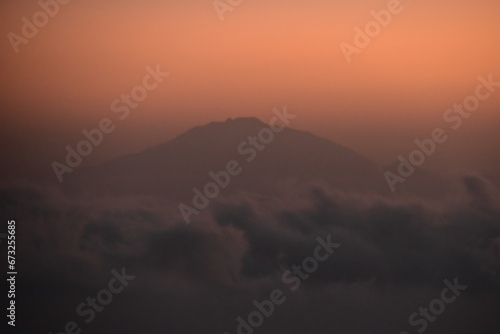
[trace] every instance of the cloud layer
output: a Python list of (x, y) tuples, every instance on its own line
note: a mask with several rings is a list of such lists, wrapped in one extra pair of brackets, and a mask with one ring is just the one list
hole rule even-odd
[[(320, 185), (309, 185), (281, 197), (265, 197), (247, 193), (217, 200), (206, 214), (185, 225), (172, 204), (148, 197), (88, 198), (80, 194), (64, 194), (57, 189), (33, 185), (3, 186), (0, 191), (3, 212), (9, 212), (17, 221), (20, 281), (19, 290), (20, 311), (33, 315), (29, 326), (42, 332), (61, 330), (68, 320), (79, 321), (86, 333), (192, 332), (233, 333), (236, 329), (236, 318), (253, 310), (252, 301), (269, 298), (269, 292), (276, 288), (286, 289), (281, 280), (282, 273), (312, 254), (318, 236), (332, 235), (332, 241), (343, 244), (297, 291), (287, 296), (289, 301), (275, 312), (258, 331), (262, 333), (290, 332), (395, 333), (408, 327), (408, 316), (437, 296), (443, 285), (443, 280), (457, 277), (470, 287), (464, 296), (430, 327), (429, 332), (494, 333), (500, 328), (493, 321), (499, 305), (495, 296), (500, 290), (500, 198), (497, 191), (485, 180), (475, 175), (461, 178), (462, 192), (451, 198), (429, 202), (424, 199), (398, 200), (365, 195), (345, 194)], [(107, 286), (111, 270), (124, 267), (138, 278), (87, 326), (74, 312), (78, 304)]]

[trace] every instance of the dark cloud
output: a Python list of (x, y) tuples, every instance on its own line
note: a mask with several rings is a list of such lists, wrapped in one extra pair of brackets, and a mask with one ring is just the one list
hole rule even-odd
[(252, 300), (269, 298), (269, 292), (276, 288), (287, 289), (281, 280), (282, 272), (312, 255), (318, 236), (332, 235), (332, 240), (342, 245), (297, 292), (287, 294), (288, 300), (258, 331), (262, 333), (291, 332), (398, 333), (408, 327), (407, 319), (410, 314), (439, 295), (444, 280), (457, 277), (471, 287), (449, 314), (444, 314), (437, 327), (442, 332), (469, 333), (493, 333), (500, 328), (492, 321), (498, 302), (494, 297), (500, 290), (500, 210), (498, 192), (485, 180), (476, 176), (466, 176), (459, 181), (463, 190), (454, 197), (431, 202), (424, 199), (391, 199), (363, 194), (347, 194), (319, 185), (311, 185), (278, 197), (266, 197), (249, 194), (220, 198), (212, 204), (210, 214), (201, 215), (187, 226), (169, 204), (150, 197), (126, 197), (102, 198), (63, 193), (58, 189), (45, 186), (4, 186), (0, 191), (2, 211), (10, 213), (18, 223), (19, 270), (22, 274), (19, 285), (19, 299), (25, 312), (38, 314), (30, 322), (39, 332), (61, 329), (67, 321), (78, 318), (74, 311), (79, 303), (106, 286), (111, 270), (124, 267), (138, 278), (83, 332), (98, 333), (176, 332), (181, 333), (205, 332), (214, 333), (235, 332), (237, 317), (246, 315), (253, 310)]

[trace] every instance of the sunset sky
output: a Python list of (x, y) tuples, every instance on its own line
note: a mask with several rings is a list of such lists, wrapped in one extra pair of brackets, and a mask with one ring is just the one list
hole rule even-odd
[[(414, 138), (426, 138), (434, 128), (443, 126), (442, 116), (445, 110), (474, 92), (478, 76), (491, 74), (500, 81), (500, 46), (498, 42), (500, 3), (495, 0), (460, 1), (402, 1), (403, 8), (371, 43), (348, 64), (340, 48), (342, 42), (353, 44), (356, 26), (362, 27), (372, 19), (370, 11), (386, 9), (388, 1), (282, 1), (247, 0), (220, 19), (211, 1), (74, 1), (62, 6), (57, 14), (16, 54), (7, 37), (8, 32), (21, 33), (23, 15), (30, 19), (40, 8), (36, 1), (20, 2), (8, 0), (1, 3), (0, 30), (3, 35), (1, 60), (2, 76), (0, 99), (1, 114), (0, 125), (5, 170), (21, 169), (43, 174), (51, 174), (50, 162), (64, 159), (64, 146), (75, 144), (82, 139), (81, 130), (93, 128), (105, 117), (116, 118), (110, 110), (111, 102), (143, 81), (146, 66), (159, 66), (171, 75), (125, 120), (117, 124), (117, 129), (86, 162), (93, 163), (137, 151), (166, 141), (194, 126), (231, 117), (256, 116), (266, 123), (271, 117), (271, 109), (285, 105), (300, 116), (290, 126), (317, 134), (353, 149), (379, 163), (388, 164), (412, 150)], [(473, 168), (490, 173), (499, 167), (499, 159), (493, 156), (498, 142), (500, 91), (481, 105), (480, 110), (467, 120), (425, 167)]]
[[(5, 311), (15, 298), (17, 327), (0, 333), (18, 333), (161, 334), (307, 334), (330, 333), (355, 334), (424, 333), (500, 334), (500, 154), (500, 0), (370, 0), (3, 0), (0, 4), (0, 110), (0, 211), (5, 225), (0, 234), (0, 249), (8, 256), (11, 296), (4, 295)], [(276, 292), (287, 302), (276, 302)], [(358, 49), (346, 56), (346, 47)]]

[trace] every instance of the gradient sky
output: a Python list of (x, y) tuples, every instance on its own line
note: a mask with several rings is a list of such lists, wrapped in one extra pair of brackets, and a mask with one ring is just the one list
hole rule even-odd
[[(289, 299), (256, 333), (398, 333), (409, 328), (409, 316), (443, 296), (443, 281), (457, 278), (469, 288), (426, 332), (498, 334), (497, 314), (500, 306), (500, 155), (500, 89), (454, 132), (443, 120), (444, 111), (477, 91), (478, 77), (491, 75), (500, 83), (500, 0), (402, 0), (404, 9), (349, 65), (339, 47), (342, 42), (353, 43), (355, 26), (362, 27), (372, 19), (370, 11), (385, 9), (389, 0), (245, 0), (221, 22), (210, 0), (72, 0), (16, 54), (6, 35), (21, 32), (22, 20), (40, 10), (38, 0), (23, 1), (5, 0), (0, 3), (1, 65), (0, 102), (0, 210), (16, 220), (19, 264), (18, 321), (23, 333), (60, 332), (68, 321), (77, 320), (85, 333), (236, 333), (237, 318), (253, 311), (252, 299), (263, 301), (276, 287), (285, 290)], [(373, 164), (336, 146), (295, 131), (285, 132), (260, 159), (240, 177), (229, 186), (204, 184), (237, 144), (247, 129), (260, 129), (260, 122), (228, 122), (219, 136), (211, 134), (224, 126), (210, 126), (210, 132), (194, 131), (175, 143), (86, 172), (84, 167), (161, 144), (193, 127), (229, 118), (255, 116), (267, 123), (283, 105), (296, 116), (289, 126), (314, 133), (354, 150), (379, 164)], [(414, 140), (428, 138), (436, 127), (446, 128), (449, 138), (422, 167), (445, 174), (466, 170), (465, 176), (447, 179), (419, 173), (393, 196), (385, 196), (376, 185), (385, 185), (383, 168), (415, 149)], [(65, 183), (59, 183), (51, 163), (65, 161), (67, 144), (74, 148), (83, 139), (82, 130), (96, 128), (103, 118), (111, 118), (116, 127)], [(110, 270), (124, 268), (137, 278), (93, 322), (84, 325), (76, 306), (110, 286)], [(143, 82), (147, 66), (157, 66), (171, 75), (122, 121), (109, 109), (113, 101)], [(282, 277), (284, 271), (317, 256), (317, 235), (343, 245), (293, 294)], [(186, 226), (179, 201), (185, 198), (197, 208), (198, 189), (212, 185), (218, 189)], [(21, 175), (34, 176), (31, 180), (13, 178)]]
[[(100, 162), (110, 157), (137, 151), (170, 139), (193, 126), (230, 117), (255, 116), (266, 122), (271, 118), (271, 109), (285, 105), (300, 116), (290, 126), (316, 133), (355, 150), (380, 163), (388, 164), (413, 149), (413, 139), (426, 137), (434, 128), (443, 126), (442, 116), (445, 110), (474, 92), (478, 76), (492, 74), (500, 80), (500, 46), (498, 42), (500, 3), (496, 0), (456, 1), (402, 1), (404, 8), (371, 44), (348, 65), (339, 48), (341, 42), (353, 43), (355, 26), (364, 26), (371, 18), (370, 11), (384, 9), (388, 1), (300, 1), (246, 0), (220, 21), (210, 1), (96, 1), (74, 1), (62, 6), (58, 14), (16, 55), (6, 36), (9, 32), (20, 33), (22, 16), (31, 17), (39, 8), (36, 0), (25, 3), (7, 0), (0, 5), (0, 31), (3, 35), (1, 60), (2, 76), (0, 99), (1, 114), (0, 123), (4, 170), (30, 170), (36, 173), (52, 173), (50, 162), (64, 159), (66, 145), (77, 145), (83, 129), (95, 127), (103, 117), (112, 117), (110, 103), (142, 81), (146, 66), (158, 64), (171, 74), (105, 141), (86, 162)], [(425, 166), (432, 169), (471, 168), (491, 173), (500, 167), (497, 153), (500, 119), (500, 91), (483, 105)]]

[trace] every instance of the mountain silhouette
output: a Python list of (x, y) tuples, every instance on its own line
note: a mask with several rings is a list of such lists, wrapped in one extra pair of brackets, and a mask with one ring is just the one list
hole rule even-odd
[[(193, 188), (202, 189), (206, 183), (213, 182), (208, 173), (224, 171), (228, 162), (234, 160), (238, 162), (242, 170), (240, 174), (232, 177), (229, 186), (222, 191), (227, 194), (242, 191), (256, 192), (265, 194), (291, 186), (312, 182), (324, 182), (332, 187), (343, 191), (372, 192), (387, 195), (390, 191), (384, 176), (384, 167), (347, 148), (308, 132), (287, 128), (280, 132), (265, 130), (267, 145), (259, 141), (261, 150), (254, 148), (255, 154), (242, 154), (241, 151), (250, 152), (249, 136), (257, 137), (259, 133), (270, 126), (255, 118), (243, 118), (229, 119), (224, 122), (212, 122), (206, 125), (193, 128), (167, 142), (138, 153), (114, 159), (105, 163), (82, 171), (68, 178), (69, 187), (83, 187), (87, 191), (94, 191), (98, 194), (123, 195), (145, 194), (183, 200), (193, 196)], [(417, 173), (411, 178), (415, 178), (401, 185), (402, 191), (412, 192), (412, 188), (433, 179), (432, 184), (437, 182), (428, 172)], [(252, 155), (253, 161), (247, 161)]]

